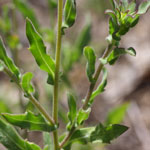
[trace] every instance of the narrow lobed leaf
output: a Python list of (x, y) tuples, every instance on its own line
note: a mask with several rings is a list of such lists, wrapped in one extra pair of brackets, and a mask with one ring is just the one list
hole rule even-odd
[(0, 143), (1, 143), (9, 150), (41, 150), (39, 146), (35, 144), (34, 144), (22, 139), (13, 127), (4, 121), (0, 118)]
[(8, 57), (6, 53), (6, 49), (3, 42), (2, 38), (0, 38), (0, 59), (8, 68), (14, 75), (14, 77), (15, 75), (17, 79), (20, 80), (20, 77), (21, 75), (18, 68), (17, 68), (11, 59), (11, 58)]
[(47, 72), (49, 76), (48, 79), (48, 83), (53, 85), (54, 83), (54, 78), (55, 64), (54, 60), (46, 53), (46, 48), (42, 39), (40, 35), (39, 35), (31, 21), (28, 19), (26, 19), (26, 34), (30, 44), (30, 48), (29, 49), (34, 57), (37, 63), (41, 70), (45, 71)]
[(76, 16), (76, 1), (74, 0), (66, 0), (64, 10), (64, 21), (62, 27), (62, 32), (64, 35), (64, 29), (68, 28), (72, 26), (73, 26), (74, 22), (75, 24)]
[(94, 82), (93, 75), (95, 72), (95, 67), (96, 57), (94, 51), (91, 47), (85, 47), (84, 50), (84, 56), (86, 57), (87, 61), (86, 71), (88, 78), (90, 82)]
[(16, 114), (18, 115), (3, 113), (2, 115), (7, 121), (13, 125), (17, 126), (24, 129), (28, 129), (32, 131), (41, 131), (50, 132), (56, 130), (57, 127), (49, 124), (44, 118), (41, 114), (35, 115), (31, 112), (29, 111), (24, 114)]
[(107, 126), (103, 126), (102, 124), (98, 124), (100, 125), (96, 126), (95, 131), (92, 132), (90, 137), (90, 141), (93, 142), (98, 142), (98, 141), (102, 143), (109, 143), (113, 140), (121, 135), (126, 131), (128, 130), (128, 127), (121, 125), (116, 124), (112, 124)]
[(34, 89), (31, 83), (30, 83), (33, 77), (33, 74), (30, 72), (26, 73), (22, 76), (22, 83), (21, 84), (23, 89), (27, 94), (35, 92), (34, 91)]
[(121, 125), (116, 124), (112, 124), (107, 126), (103, 126), (101, 123), (95, 127), (91, 127), (78, 129), (75, 131), (68, 142), (64, 147), (65, 150), (71, 149), (71, 145), (76, 142), (83, 144), (99, 142), (100, 143), (109, 143), (113, 140), (121, 135), (126, 131), (128, 130), (128, 127)]

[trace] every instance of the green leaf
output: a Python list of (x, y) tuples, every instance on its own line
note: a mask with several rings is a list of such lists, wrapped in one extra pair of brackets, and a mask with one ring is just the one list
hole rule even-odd
[(145, 1), (141, 3), (138, 9), (137, 15), (138, 14), (140, 15), (146, 13), (148, 10), (150, 6), (150, 1)]
[(62, 32), (64, 35), (64, 29), (68, 28), (72, 26), (73, 26), (74, 22), (75, 24), (76, 16), (76, 1), (74, 0), (66, 0), (64, 10), (64, 21), (62, 27)]
[(139, 16), (137, 14), (133, 19), (132, 17), (132, 21), (130, 23), (130, 27), (133, 28), (139, 21)]
[(51, 138), (50, 133), (46, 132), (43, 132), (43, 136), (44, 146), (44, 150), (53, 150), (53, 143)]
[(97, 96), (103, 92), (104, 91), (107, 84), (107, 76), (108, 74), (106, 68), (103, 68), (103, 77), (101, 82), (97, 89), (93, 92), (90, 99), (89, 104), (90, 106), (92, 104), (96, 96)]
[(107, 117), (106, 122), (107, 126), (109, 124), (118, 124), (122, 122), (126, 113), (127, 110), (129, 106), (129, 103), (124, 103), (126, 104), (123, 104), (113, 109), (109, 112)]
[(18, 68), (16, 67), (12, 60), (8, 57), (6, 53), (6, 49), (2, 40), (2, 38), (0, 38), (0, 60), (4, 62), (4, 63), (8, 68), (14, 75), (14, 77), (15, 75), (17, 79), (20, 80), (20, 77), (21, 75)]
[(32, 143), (28, 142), (27, 141), (22, 139), (18, 134), (13, 127), (1, 119), (0, 120), (0, 143), (1, 143), (9, 150), (41, 150), (40, 147)]
[(13, 0), (13, 2), (15, 6), (21, 13), (24, 17), (24, 18), (28, 17), (33, 23), (37, 29), (39, 28), (39, 24), (37, 20), (34, 12), (33, 9), (31, 9), (28, 5), (26, 0)]
[(118, 137), (125, 132), (128, 128), (128, 127), (121, 125), (114, 124), (114, 125), (103, 126), (102, 124), (97, 125), (99, 126), (94, 127), (82, 128), (75, 131), (68, 142), (64, 147), (65, 150), (71, 149), (71, 145), (76, 142), (78, 142), (82, 144), (86, 144), (90, 142), (93, 143), (97, 142), (102, 143), (109, 143), (113, 140)]
[(127, 49), (127, 50), (123, 48), (115, 48), (110, 54), (107, 58), (107, 62), (111, 65), (115, 63), (118, 58), (122, 55), (127, 54), (129, 54), (133, 56), (136, 56), (136, 50), (135, 52), (134, 48), (131, 47)]
[(93, 75), (95, 72), (95, 67), (96, 57), (94, 51), (91, 47), (85, 47), (84, 50), (84, 54), (87, 60), (86, 72), (89, 80), (90, 82), (94, 82)]
[(114, 139), (118, 137), (126, 131), (128, 130), (128, 127), (121, 125), (116, 124), (105, 126), (104, 126), (101, 124), (100, 124), (94, 129), (96, 130), (92, 132), (90, 137), (90, 141), (93, 142), (109, 143)]
[(46, 53), (46, 48), (43, 41), (41, 37), (38, 33), (34, 27), (32, 23), (28, 18), (26, 21), (26, 34), (30, 44), (30, 48), (29, 49), (34, 57), (37, 63), (41, 70), (45, 71), (47, 72), (49, 76), (48, 81), (48, 83), (53, 85), (54, 83), (54, 78), (55, 64), (54, 60)]
[(55, 126), (51, 126), (44, 118), (41, 114), (35, 115), (31, 112), (27, 112), (24, 114), (18, 114), (16, 115), (4, 113), (2, 115), (7, 121), (13, 125), (17, 126), (24, 129), (28, 129), (32, 131), (41, 131), (50, 132), (56, 130), (57, 127)]
[(131, 55), (132, 56), (136, 56), (136, 52), (134, 48), (132, 47), (128, 48), (128, 50), (127, 48), (126, 53)]
[[(107, 38), (111, 44), (113, 39), (118, 40), (120, 40), (120, 37), (116, 38), (115, 36), (114, 38), (114, 34), (116, 34), (119, 30), (120, 27), (119, 26), (117, 22), (117, 20), (116, 20), (111, 17), (109, 20), (109, 35), (110, 33), (109, 38), (110, 39)], [(110, 14), (109, 13), (109, 15), (110, 15)]]
[(91, 133), (95, 130), (95, 127), (90, 127), (86, 128), (82, 128), (75, 131), (68, 142), (65, 146), (65, 147), (72, 146), (70, 145), (76, 142), (78, 142), (82, 144), (88, 144), (86, 143), (90, 142), (90, 137)]
[(68, 116), (69, 120), (71, 123), (72, 124), (75, 120), (77, 113), (77, 108), (75, 98), (72, 96), (74, 95), (68, 94), (68, 105), (69, 109)]
[(30, 83), (33, 77), (33, 74), (30, 72), (27, 73), (22, 76), (22, 83), (21, 84), (23, 89), (27, 94), (35, 92), (34, 91), (34, 89), (31, 83)]
[(84, 121), (88, 119), (91, 111), (91, 108), (89, 108), (86, 110), (80, 109), (78, 114), (77, 117), (77, 124), (79, 125), (83, 124)]

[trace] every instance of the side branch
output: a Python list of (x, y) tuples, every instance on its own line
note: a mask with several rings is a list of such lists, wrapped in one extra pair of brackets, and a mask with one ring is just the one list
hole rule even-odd
[[(34, 105), (44, 117), (48, 120), (50, 124), (54, 125), (55, 124), (54, 121), (50, 115), (49, 117), (49, 115), (43, 107), (33, 96), (34, 95), (28, 94), (27, 97)], [(25, 94), (24, 90), (22, 88), (20, 83), (16, 77), (10, 72), (8, 68), (4, 67), (4, 72), (15, 82), (24, 94)]]
[[(98, 79), (98, 77), (99, 77), (104, 65), (101, 63), (100, 63), (98, 67), (94, 76), (95, 82), (96, 83), (91, 83), (86, 96), (85, 99), (85, 101), (82, 107), (81, 108), (85, 110), (88, 108), (88, 103), (89, 101), (95, 86)], [(64, 139), (60, 145), (60, 149), (67, 143), (72, 135), (76, 129), (74, 126), (73, 126), (70, 131), (69, 131), (67, 135)], [(113, 47), (113, 45), (112, 44), (108, 45), (108, 46), (103, 55), (102, 58), (106, 58), (110, 53)]]
[[(93, 83), (91, 83), (86, 96), (85, 99), (85, 101), (82, 107), (82, 109), (86, 110), (88, 106), (89, 101), (95, 86), (98, 79), (98, 77), (99, 77), (104, 65), (101, 63), (100, 63), (94, 76), (94, 78), (95, 82)], [(103, 59), (107, 57), (111, 51), (113, 46), (112, 45), (111, 43), (110, 45), (108, 45), (107, 49), (105, 51), (103, 56), (102, 57)]]

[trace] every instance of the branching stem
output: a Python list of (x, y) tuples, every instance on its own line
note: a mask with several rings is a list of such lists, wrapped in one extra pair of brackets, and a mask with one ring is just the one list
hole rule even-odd
[[(99, 77), (104, 65), (101, 63), (100, 63), (98, 67), (94, 76), (95, 82), (93, 83), (91, 83), (86, 96), (85, 99), (85, 101), (82, 107), (82, 109), (86, 110), (88, 107), (88, 103), (89, 101), (95, 86), (98, 79), (98, 77)], [(69, 131), (67, 135), (64, 139), (60, 145), (60, 148), (62, 148), (68, 141), (76, 129), (74, 126), (73, 126), (70, 131)], [(110, 53), (113, 47), (113, 46), (111, 43), (106, 49), (102, 57), (102, 58), (106, 58)]]
[[(82, 109), (86, 110), (88, 106), (88, 102), (89, 102), (91, 96), (95, 86), (99, 76), (102, 70), (104, 65), (101, 63), (100, 63), (94, 76), (94, 78), (95, 82), (93, 83), (91, 83), (86, 96), (85, 99), (85, 101), (82, 107)], [(103, 59), (107, 57), (111, 51), (112, 49), (112, 45), (111, 44), (109, 45), (108, 46), (105, 51), (103, 56), (102, 57)]]
[[(34, 95), (28, 94), (27, 97), (34, 105), (44, 117), (48, 120), (50, 124), (54, 125), (55, 124), (54, 121), (50, 115), (49, 117), (49, 115), (43, 107), (33, 96)], [(21, 81), (17, 81), (19, 80), (15, 77), (15, 75), (10, 72), (8, 68), (4, 67), (4, 72), (15, 82), (24, 94), (26, 94), (22, 88), (20, 82)]]

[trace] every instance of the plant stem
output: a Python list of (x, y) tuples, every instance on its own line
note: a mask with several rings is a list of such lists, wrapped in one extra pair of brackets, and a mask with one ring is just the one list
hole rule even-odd
[[(91, 83), (86, 96), (85, 99), (85, 101), (82, 107), (82, 109), (86, 110), (88, 107), (88, 103), (89, 101), (95, 86), (99, 76), (100, 76), (100, 74), (104, 65), (101, 63), (100, 63), (98, 67), (94, 76), (95, 82), (93, 83)], [(64, 139), (60, 145), (60, 148), (62, 148), (68, 141), (76, 129), (74, 126), (73, 126), (70, 131), (69, 131), (67, 135)], [(106, 49), (102, 57), (102, 58), (106, 58), (109, 54), (111, 51), (113, 47), (113, 46), (111, 43)]]
[[(50, 117), (46, 111), (42, 106), (33, 96), (34, 95), (28, 94), (27, 97), (34, 105), (39, 111), (42, 115), (43, 114), (44, 117), (48, 120), (50, 124), (55, 125), (54, 120)], [(10, 72), (8, 68), (4, 67), (4, 72), (16, 83), (21, 90), (21, 92), (22, 90), (24, 94), (26, 94), (22, 88), (20, 82), (21, 81), (17, 81), (19, 80)]]
[(46, 119), (53, 125), (55, 125), (54, 121), (48, 114), (42, 106), (33, 96), (33, 95), (30, 94), (28, 97), (32, 103), (37, 107), (35, 108), (39, 108), (38, 109), (43, 115), (43, 117), (44, 115)]
[(60, 149), (65, 145), (70, 138), (74, 132), (76, 128), (73, 126), (70, 131), (69, 131), (67, 135), (64, 139), (60, 144)]
[[(63, 0), (58, 0), (58, 12), (57, 27), (57, 32), (56, 47), (56, 53), (55, 58), (56, 64), (55, 75), (54, 90), (53, 106), (53, 118), (56, 124), (58, 124), (58, 91), (59, 73), (60, 63), (61, 47), (61, 40), (62, 36), (61, 31), (62, 23), (63, 7)], [(54, 140), (54, 142), (55, 150), (58, 150), (59, 149), (58, 136), (57, 130), (53, 132)]]

